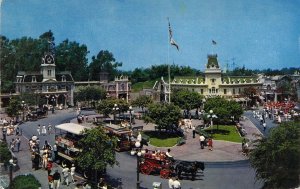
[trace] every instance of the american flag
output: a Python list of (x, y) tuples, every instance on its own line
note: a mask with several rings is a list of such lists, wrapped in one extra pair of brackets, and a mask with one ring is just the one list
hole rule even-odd
[(169, 33), (169, 38), (170, 44), (176, 47), (179, 52), (179, 46), (178, 45), (173, 38), (173, 34), (170, 23), (169, 18), (168, 19)]

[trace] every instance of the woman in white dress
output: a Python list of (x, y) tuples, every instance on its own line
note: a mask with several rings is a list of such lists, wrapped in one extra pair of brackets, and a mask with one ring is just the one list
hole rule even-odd
[(70, 173), (73, 184), (75, 182), (74, 177), (75, 173), (75, 169), (76, 169), (74, 164), (73, 163), (71, 168), (70, 169)]
[(42, 128), (42, 135), (46, 135), (47, 134), (47, 130), (45, 125), (43, 125)]

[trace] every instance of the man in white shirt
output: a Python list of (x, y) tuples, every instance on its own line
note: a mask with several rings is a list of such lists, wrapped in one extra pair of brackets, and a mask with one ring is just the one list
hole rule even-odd
[(68, 187), (69, 183), (69, 177), (68, 179), (69, 175), (69, 168), (65, 166), (64, 167), (62, 171), (63, 179), (63, 184), (66, 184)]
[(204, 148), (205, 138), (203, 135), (204, 134), (200, 134), (199, 140), (200, 142), (201, 149), (203, 149)]
[(176, 189), (181, 189), (181, 185), (178, 179), (177, 177), (173, 183), (173, 188)]
[(169, 159), (173, 161), (174, 159), (172, 155), (170, 153), (171, 150), (169, 148), (166, 153), (166, 155)]
[(139, 132), (137, 137), (137, 141), (141, 142), (142, 140), (142, 136), (140, 132)]
[(173, 177), (171, 178), (170, 178), (168, 182), (169, 188), (169, 189), (173, 189), (173, 185), (175, 178)]

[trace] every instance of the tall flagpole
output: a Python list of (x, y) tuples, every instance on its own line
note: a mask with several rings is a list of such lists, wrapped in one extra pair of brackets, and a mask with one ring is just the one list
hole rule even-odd
[(170, 63), (168, 66), (168, 73), (169, 87), (169, 105), (171, 101), (171, 92), (170, 79)]
[[(167, 45), (168, 43), (168, 55), (167, 59), (168, 69), (168, 83), (169, 81), (168, 90), (169, 88), (168, 101), (170, 105), (171, 94), (170, 79), (170, 66), (169, 62), (170, 50), (170, 37), (171, 39), (170, 33), (170, 29), (169, 27), (168, 34), (168, 40)], [(167, 18), (168, 20), (168, 24), (170, 23), (169, 20), (169, 18)]]

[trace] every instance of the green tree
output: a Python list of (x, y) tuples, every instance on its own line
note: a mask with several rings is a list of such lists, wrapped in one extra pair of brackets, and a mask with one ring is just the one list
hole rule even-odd
[[(105, 170), (108, 165), (112, 167), (116, 164), (119, 164), (116, 160), (116, 156), (115, 149), (117, 145), (117, 141), (116, 137), (112, 136), (108, 136), (102, 127), (98, 125), (98, 127), (90, 129), (85, 129), (83, 138), (79, 140), (78, 144), (81, 150), (82, 150), (79, 154), (76, 160), (79, 166), (84, 170), (89, 170), (94, 174), (92, 175), (97, 175)], [(97, 179), (99, 178), (94, 178)]]
[(0, 159), (0, 163), (3, 163), (5, 167), (6, 166), (9, 164), (9, 161), (12, 157), (11, 152), (9, 150), (9, 146), (8, 148), (7, 143), (3, 142), (0, 142), (0, 155), (1, 153)]
[(112, 53), (106, 50), (105, 51), (101, 50), (97, 55), (96, 57), (94, 56), (92, 57), (92, 61), (89, 66), (90, 75), (89, 79), (92, 80), (99, 80), (100, 76), (100, 72), (106, 72), (109, 74), (110, 80), (114, 79), (114, 78), (117, 74), (117, 68), (122, 66), (122, 63), (116, 61)]
[(256, 179), (262, 179), (265, 183), (264, 188), (280, 189), (284, 189), (293, 188), (299, 186), (300, 164), (300, 141), (299, 137), (300, 135), (299, 123), (293, 122), (284, 123), (277, 127), (272, 129), (268, 138), (261, 138), (255, 141), (254, 144), (255, 148), (249, 152), (249, 156), (251, 164), (256, 170)]
[(13, 98), (15, 97), (11, 98), (10, 102), (7, 108), (6, 107), (6, 112), (8, 115), (8, 116), (12, 117), (16, 117), (20, 114), (19, 113), (22, 109), (21, 103), (19, 98)]
[(132, 101), (132, 105), (142, 108), (142, 111), (144, 111), (144, 108), (153, 103), (153, 101), (151, 97), (150, 96), (142, 95), (136, 98), (136, 99)]
[(220, 97), (217, 97), (213, 98), (209, 98), (207, 99), (205, 104), (204, 109), (206, 113), (209, 113), (210, 110), (213, 110), (214, 114), (218, 117), (216, 121), (224, 124), (229, 123), (231, 123), (231, 117), (234, 116), (234, 119), (238, 119), (243, 113), (243, 110), (240, 104), (234, 101), (230, 101), (224, 98)]
[(71, 42), (67, 39), (66, 39), (55, 48), (56, 54), (56, 67), (58, 71), (70, 71), (75, 81), (84, 81), (88, 80), (88, 61), (87, 56), (89, 52), (86, 45), (77, 43), (76, 41)]
[(257, 95), (257, 91), (255, 87), (246, 87), (243, 92), (243, 95), (248, 98), (251, 99), (250, 104), (248, 104), (248, 106), (252, 106), (255, 105), (255, 95)]
[(151, 104), (148, 108), (148, 112), (144, 118), (146, 122), (150, 122), (150, 121), (154, 123), (158, 126), (159, 131), (161, 131), (161, 129), (164, 129), (169, 130), (171, 125), (178, 125), (178, 122), (181, 117), (182, 117), (180, 108), (177, 106), (171, 103), (172, 104)]
[[(106, 115), (104, 116), (108, 116), (110, 114), (120, 114), (125, 112), (129, 110), (129, 105), (125, 100), (117, 99), (106, 99), (101, 101), (100, 101), (97, 107), (97, 111), (100, 113)], [(114, 112), (113, 107), (114, 109), (115, 105), (117, 105), (118, 111), (116, 112)]]
[(199, 108), (201, 106), (203, 97), (197, 92), (186, 90), (188, 89), (182, 89), (178, 90), (173, 90), (173, 93), (171, 93), (171, 99), (173, 103), (183, 109), (187, 110), (187, 112), (188, 114), (191, 109)]
[(103, 88), (96, 86), (85, 86), (83, 87), (79, 87), (76, 93), (75, 94), (75, 100), (79, 102), (86, 102), (88, 107), (90, 107), (90, 102), (94, 102), (92, 105), (94, 108), (95, 106), (95, 102), (98, 102), (98, 101), (106, 98), (106, 92)]
[(102, 114), (106, 117), (110, 116), (109, 115), (112, 111), (113, 106), (113, 102), (110, 101), (112, 100), (106, 99), (105, 100), (101, 100), (97, 106), (97, 108), (96, 108), (98, 113)]

